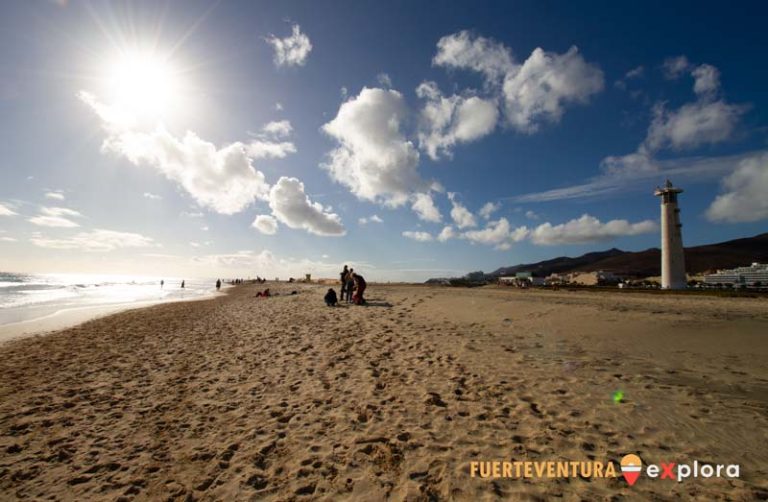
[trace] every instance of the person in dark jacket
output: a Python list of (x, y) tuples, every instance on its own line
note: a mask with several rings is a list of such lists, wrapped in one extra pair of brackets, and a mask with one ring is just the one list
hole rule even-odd
[(345, 264), (343, 270), (340, 274), (341, 290), (340, 289), (341, 298), (343, 299), (345, 298), (346, 286), (346, 279), (349, 272), (347, 264), (346, 266)]
[(324, 298), (325, 302), (327, 306), (336, 306), (336, 305), (338, 301), (337, 295), (334, 289), (330, 287)]
[(353, 274), (355, 285), (355, 294), (353, 298), (353, 302), (358, 305), (364, 305), (365, 301), (363, 295), (365, 290), (367, 286), (365, 279), (361, 275), (357, 274)]

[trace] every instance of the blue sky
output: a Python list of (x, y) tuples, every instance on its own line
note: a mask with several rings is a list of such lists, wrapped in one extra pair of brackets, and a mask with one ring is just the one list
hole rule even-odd
[(86, 272), (201, 276), (334, 274), (346, 262), (375, 280), (418, 280), (614, 247), (634, 251), (658, 245), (658, 202), (651, 191), (668, 176), (685, 190), (681, 202), (685, 245), (705, 244), (764, 232), (768, 218), (768, 151), (766, 122), (768, 70), (763, 62), (768, 40), (761, 25), (767, 10), (758, 2), (727, 9), (721, 5), (650, 3), (629, 6), (606, 2), (214, 2), (70, 2), (43, 1), (3, 2), (0, 28), (0, 269), (36, 272)]

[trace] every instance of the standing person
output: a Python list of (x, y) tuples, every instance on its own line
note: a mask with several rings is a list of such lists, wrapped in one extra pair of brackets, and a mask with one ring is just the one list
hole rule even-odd
[(160, 283), (161, 289), (163, 289), (164, 284), (164, 280), (161, 280)]
[(352, 302), (353, 293), (355, 284), (354, 279), (354, 269), (350, 268), (347, 274), (346, 279), (346, 300), (348, 304)]
[(181, 284), (181, 288), (184, 289), (185, 287), (185, 280), (182, 280)]
[(348, 273), (348, 266), (344, 264), (344, 268), (340, 274), (340, 278), (341, 286), (340, 294), (342, 301), (345, 297), (346, 287), (346, 277)]
[(358, 274), (354, 274), (354, 278), (356, 286), (356, 293), (354, 297), (354, 303), (358, 305), (364, 305), (365, 301), (363, 295), (366, 288), (367, 284), (365, 280), (362, 276)]
[(217, 291), (220, 290), (221, 286), (221, 280), (219, 279), (217, 279), (216, 283), (216, 287)]

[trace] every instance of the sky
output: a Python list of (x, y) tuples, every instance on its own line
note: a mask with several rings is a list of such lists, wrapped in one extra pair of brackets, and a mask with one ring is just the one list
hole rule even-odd
[(168, 276), (221, 277), (333, 277), (348, 263), (370, 280), (417, 281), (617, 247), (633, 251), (659, 246), (659, 201), (652, 192), (668, 178), (685, 191), (679, 199), (686, 247), (765, 233), (768, 219), (768, 77), (765, 3), (679, 3), (671, 10), (667, 2), (410, 2), (178, 1), (132, 2), (27, 0), (2, 2), (0, 21), (0, 271), (110, 273)]

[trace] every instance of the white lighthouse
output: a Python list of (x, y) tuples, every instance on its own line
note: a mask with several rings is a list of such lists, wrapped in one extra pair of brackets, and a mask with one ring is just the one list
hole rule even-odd
[(661, 198), (661, 267), (662, 289), (685, 289), (687, 285), (685, 267), (685, 261), (681, 230), (682, 225), (679, 216), (680, 210), (678, 206), (677, 197), (683, 190), (672, 186), (671, 181), (667, 180), (663, 189), (658, 186), (654, 193)]

